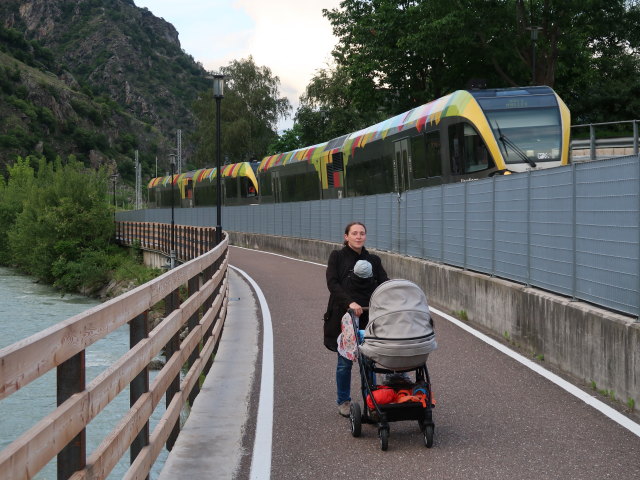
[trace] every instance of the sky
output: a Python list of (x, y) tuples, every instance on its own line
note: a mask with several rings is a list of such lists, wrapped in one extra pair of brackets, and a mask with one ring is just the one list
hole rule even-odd
[(257, 66), (267, 66), (280, 80), (280, 95), (288, 98), (293, 108), (290, 117), (278, 123), (279, 132), (291, 127), (300, 96), (316, 71), (327, 67), (331, 62), (331, 51), (336, 43), (329, 21), (322, 14), (322, 8), (330, 9), (337, 8), (341, 0), (134, 0), (138, 7), (146, 7), (156, 16), (164, 19), (177, 29), (182, 49), (203, 65), (206, 70), (215, 72), (233, 60), (245, 59), (252, 55)]

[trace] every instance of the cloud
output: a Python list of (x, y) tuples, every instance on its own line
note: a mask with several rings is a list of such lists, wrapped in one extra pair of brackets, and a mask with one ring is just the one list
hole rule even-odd
[[(339, 0), (183, 0), (136, 0), (136, 5), (147, 8), (155, 15), (163, 18), (174, 25), (178, 31), (182, 48), (209, 71), (216, 71), (233, 60), (247, 58), (252, 55), (257, 65), (269, 67), (273, 74), (279, 77), (282, 95), (287, 97), (294, 107), (293, 114), (298, 105), (299, 98), (316, 71), (325, 67), (331, 60), (331, 52), (336, 42), (329, 22), (322, 14), (322, 9), (338, 8)], [(281, 122), (280, 128), (290, 128), (292, 120)]]
[[(293, 106), (292, 116), (299, 103), (299, 98), (316, 71), (326, 66), (331, 60), (331, 52), (336, 42), (329, 22), (322, 14), (322, 8), (330, 9), (338, 7), (339, 0), (272, 0), (268, 2), (257, 0), (237, 0), (234, 4), (246, 12), (253, 22), (254, 26), (247, 47), (257, 64), (268, 66), (281, 81), (281, 93), (289, 99)], [(292, 119), (281, 123), (281, 128), (291, 128)]]

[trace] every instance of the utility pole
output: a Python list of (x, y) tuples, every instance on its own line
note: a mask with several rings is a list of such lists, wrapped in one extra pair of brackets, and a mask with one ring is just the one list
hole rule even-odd
[(141, 184), (141, 166), (139, 162), (139, 154), (138, 150), (135, 150), (135, 182), (136, 180), (135, 187), (135, 209), (142, 209)]
[(170, 244), (170, 269), (175, 268), (176, 264), (175, 236), (175, 232), (174, 203), (175, 205), (174, 188), (175, 164), (175, 159), (176, 155), (172, 153), (169, 154), (170, 159), (171, 185), (171, 222), (170, 233), (171, 237)]
[(176, 147), (177, 154), (177, 172), (178, 174), (182, 173), (182, 157), (181, 152), (182, 154), (181, 139), (181, 129), (177, 129), (177, 149)]

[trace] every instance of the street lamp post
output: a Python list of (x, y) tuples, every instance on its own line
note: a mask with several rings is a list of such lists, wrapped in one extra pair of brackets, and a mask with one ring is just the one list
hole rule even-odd
[(175, 231), (174, 208), (175, 199), (174, 194), (174, 185), (175, 163), (175, 154), (170, 154), (170, 164), (171, 180), (170, 178), (171, 186), (171, 229), (170, 233), (171, 237), (170, 246), (170, 269), (175, 268), (176, 261), (175, 240)]
[(221, 211), (221, 203), (222, 201), (221, 188), (221, 117), (220, 106), (221, 108), (221, 101), (224, 95), (224, 75), (220, 74), (215, 74), (213, 77), (213, 95), (216, 101), (216, 231), (216, 245), (220, 244), (222, 240)]
[(536, 45), (539, 32), (544, 29), (539, 26), (532, 26), (527, 28), (531, 32), (532, 50), (532, 85), (536, 85)]

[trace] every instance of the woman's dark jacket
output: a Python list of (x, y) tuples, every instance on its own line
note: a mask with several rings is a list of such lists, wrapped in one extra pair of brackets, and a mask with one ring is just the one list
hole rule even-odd
[[(341, 319), (349, 307), (349, 303), (355, 302), (364, 307), (368, 306), (371, 293), (376, 286), (389, 279), (383, 267), (379, 257), (370, 253), (363, 247), (360, 255), (347, 245), (340, 250), (335, 250), (331, 252), (328, 262), (326, 273), (327, 286), (330, 294), (327, 310), (324, 316), (324, 344), (329, 350), (337, 351), (337, 338), (341, 331)], [(353, 279), (353, 267), (358, 260), (366, 260), (371, 263), (373, 272), (371, 283), (367, 282), (361, 287), (358, 279)], [(364, 328), (368, 319), (368, 312), (364, 312), (360, 319), (360, 328)]]

